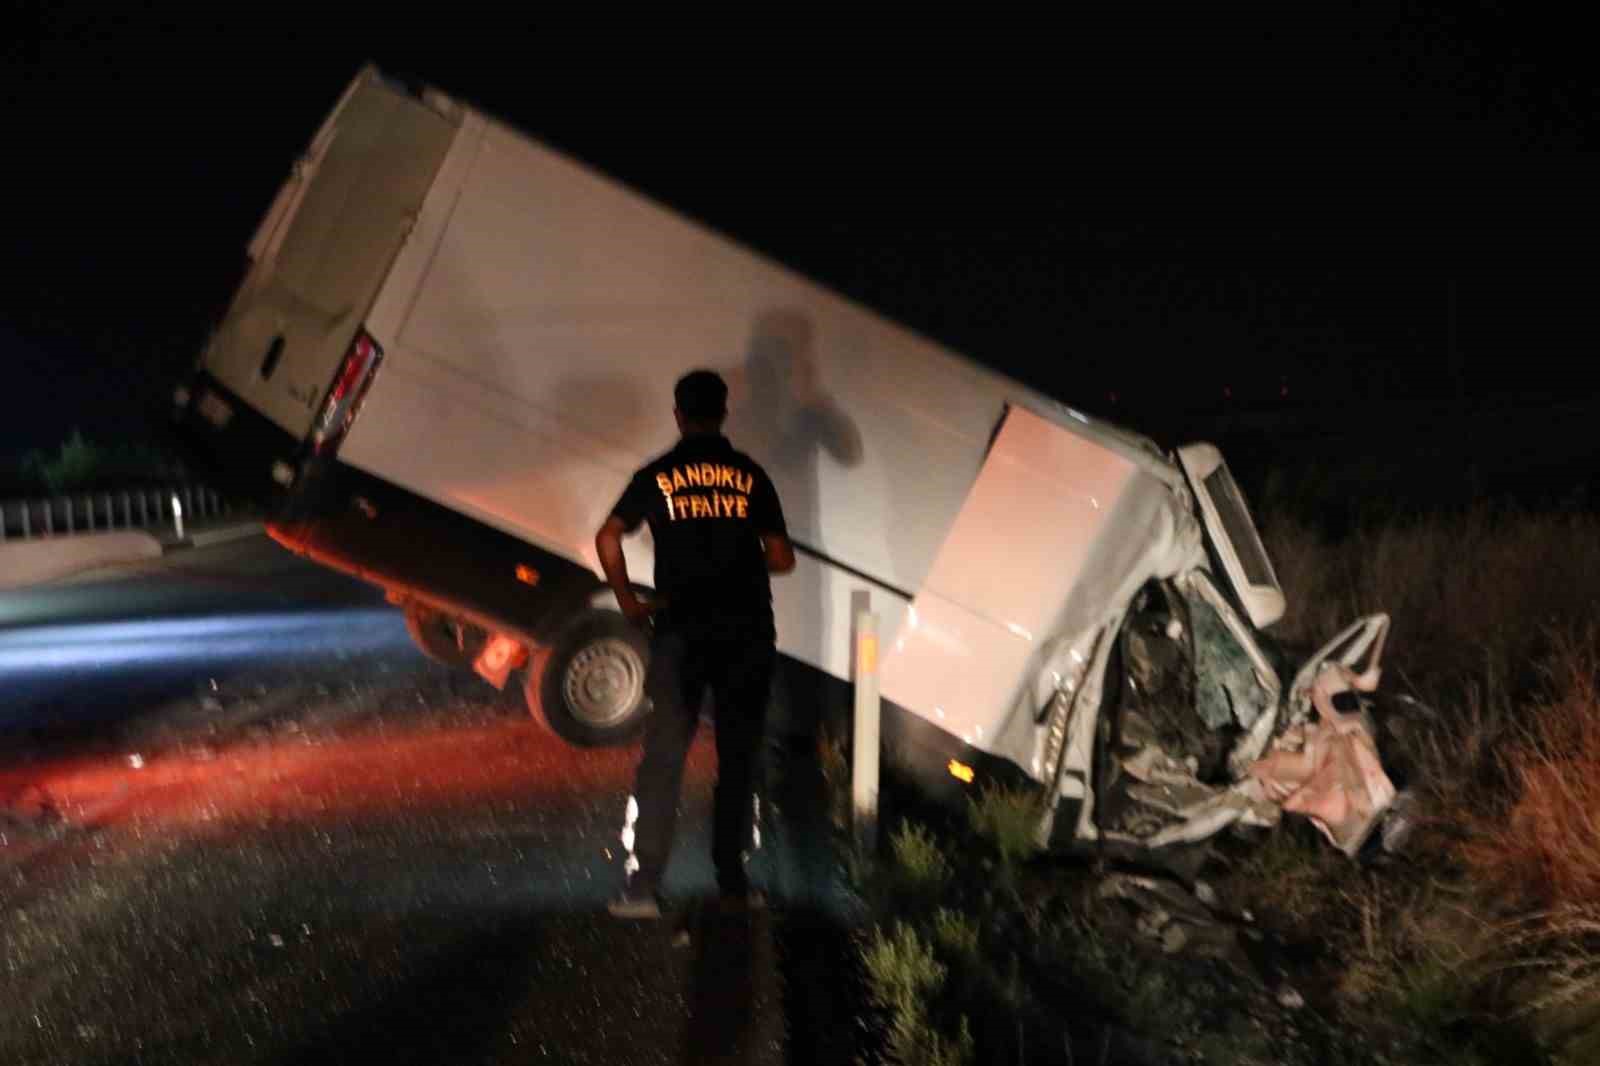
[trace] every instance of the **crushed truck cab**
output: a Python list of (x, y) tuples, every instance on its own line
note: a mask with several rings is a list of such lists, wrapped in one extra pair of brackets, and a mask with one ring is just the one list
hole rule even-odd
[[(1310, 816), (1336, 846), (1354, 855), (1395, 795), (1378, 759), (1372, 727), (1353, 699), (1333, 707), (1334, 694), (1370, 693), (1377, 685), (1387, 615), (1363, 617), (1308, 660), (1287, 687), (1263, 630), (1283, 615), (1285, 598), (1242, 495), (1216, 448), (1198, 443), (1165, 455), (1155, 444), (1071, 411), (1061, 422), (1015, 408), (1008, 413), (924, 584), (886, 645), (882, 693), (977, 751), (1018, 768), (1051, 795), (1039, 843), (1070, 848), (1089, 844), (1133, 858), (1201, 842), (1231, 824), (1271, 825), (1285, 810)], [(920, 774), (936, 775), (939, 756), (921, 759)], [(903, 749), (914, 760), (917, 741)]]

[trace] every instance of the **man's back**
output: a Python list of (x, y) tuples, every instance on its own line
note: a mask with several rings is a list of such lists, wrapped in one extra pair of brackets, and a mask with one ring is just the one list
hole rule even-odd
[(783, 518), (772, 483), (761, 466), (719, 434), (686, 435), (676, 447), (637, 471), (616, 512), (631, 527), (641, 520), (649, 522), (655, 544), (655, 586), (673, 620), (683, 622), (723, 622), (755, 627), (769, 636), (772, 629), (771, 590), (761, 536), (784, 533)]

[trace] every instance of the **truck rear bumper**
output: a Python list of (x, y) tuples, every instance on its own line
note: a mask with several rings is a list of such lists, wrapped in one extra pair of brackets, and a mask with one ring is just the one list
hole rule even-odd
[(246, 403), (206, 372), (200, 370), (176, 390), (169, 429), (185, 454), (218, 490), (237, 500), (248, 501), (270, 517), (287, 498), (302, 463), (303, 443)]
[(599, 579), (584, 568), (335, 459), (312, 455), (307, 447), (202, 370), (175, 395), (172, 429), (182, 449), (221, 491), (258, 506), (274, 539), (294, 552), (388, 590), (397, 599), (415, 599), (492, 626), (535, 636), (575, 609), (599, 586)]

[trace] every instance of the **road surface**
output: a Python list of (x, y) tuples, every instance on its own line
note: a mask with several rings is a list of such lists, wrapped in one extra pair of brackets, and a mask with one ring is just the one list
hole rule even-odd
[(816, 845), (814, 775), (801, 758), (771, 795), (757, 873), (777, 898), (773, 911), (727, 916), (701, 901), (713, 892), (706, 834), (715, 755), (704, 734), (691, 754), (680, 843), (666, 889), (681, 905), (676, 921), (617, 923), (602, 906), (619, 881), (618, 831), (638, 750), (575, 750), (543, 731), (508, 691), (430, 663), (412, 649), (400, 617), (375, 590), (319, 569), (257, 536), (63, 583), (0, 593), (0, 1062), (12, 1063), (513, 1063), (848, 1062), (853, 1056), (848, 985), (835, 977), (846, 953)]

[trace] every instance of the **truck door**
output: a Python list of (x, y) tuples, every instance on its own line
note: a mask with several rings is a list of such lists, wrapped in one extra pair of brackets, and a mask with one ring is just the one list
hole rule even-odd
[(250, 248), (254, 262), (228, 314), (206, 349), (202, 366), (215, 379), (296, 438), (304, 438), (415, 217), (457, 130), (451, 120), (364, 70), (346, 94), (279, 195)]
[[(1026, 410), (1012, 406), (1006, 414), (983, 465), (899, 631), (885, 650), (881, 678), (883, 695), (979, 749), (1016, 758), (1017, 754), (996, 749), (997, 733), (1029, 678), (1027, 667), (1041, 646), (1060, 629), (1069, 610), (1091, 618), (1107, 606), (1084, 602), (1086, 596), (1111, 595), (1120, 575), (1104, 566), (1108, 537), (1123, 531), (1136, 556), (1156, 526), (1119, 531), (1119, 502), (1139, 480), (1140, 468), (1127, 457)], [(1103, 571), (1105, 581), (1083, 582), (1084, 571), (1092, 567)]]

